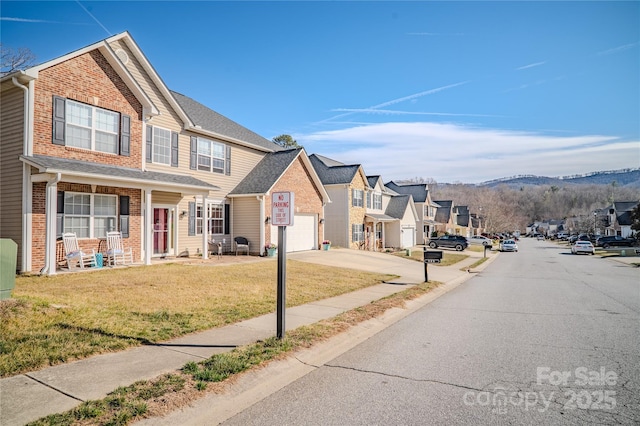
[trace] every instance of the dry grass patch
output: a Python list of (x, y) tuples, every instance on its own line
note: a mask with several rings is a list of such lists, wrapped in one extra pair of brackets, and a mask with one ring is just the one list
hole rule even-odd
[[(469, 257), (468, 255), (460, 254), (456, 252), (449, 252), (443, 249), (443, 257), (440, 263), (434, 263), (429, 265), (436, 266), (449, 266), (459, 262)], [(407, 256), (404, 251), (400, 252), (393, 253), (394, 255), (421, 262), (425, 261), (424, 260), (424, 255), (422, 250), (411, 251), (411, 255)]]
[[(136, 345), (159, 342), (193, 332), (225, 325), (274, 311), (276, 304), (277, 262), (257, 262), (247, 264), (211, 267), (206, 265), (169, 264), (44, 277), (18, 277), (13, 295), (16, 299), (0, 303), (0, 376), (4, 377), (101, 353), (121, 350)], [(338, 295), (380, 283), (392, 276), (292, 261), (287, 262), (287, 306), (294, 306)]]
[(30, 424), (31, 426), (76, 425), (125, 425), (143, 418), (151, 418), (166, 415), (172, 411), (186, 406), (210, 392), (221, 393), (241, 374), (250, 370), (263, 367), (273, 360), (281, 359), (298, 350), (310, 347), (339, 333), (358, 323), (377, 317), (391, 308), (404, 306), (406, 301), (421, 296), (441, 284), (437, 282), (421, 284), (324, 321), (287, 332), (285, 338), (281, 340), (274, 338), (237, 348), (229, 352), (214, 355), (207, 360), (198, 363), (192, 362), (188, 363), (179, 371), (147, 381), (138, 382), (130, 386), (117, 389), (102, 400), (86, 402), (74, 409), (63, 413), (48, 416)]

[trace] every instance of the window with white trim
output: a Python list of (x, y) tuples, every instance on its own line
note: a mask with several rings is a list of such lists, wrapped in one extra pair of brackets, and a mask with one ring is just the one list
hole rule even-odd
[(154, 126), (153, 127), (153, 142), (152, 144), (153, 158), (152, 162), (170, 165), (171, 163), (171, 131), (169, 130)]
[(59, 230), (58, 234), (65, 232), (75, 232), (78, 238), (105, 238), (107, 232), (116, 230), (117, 208), (117, 196), (111, 195), (80, 193), (64, 192), (64, 205), (61, 222), (63, 229)]
[(381, 210), (382, 208), (382, 195), (377, 193), (374, 193), (373, 196), (373, 208), (376, 209)]
[(66, 120), (66, 145), (86, 149), (116, 154), (118, 153), (119, 124), (120, 114), (93, 106), (77, 102), (70, 100), (66, 100), (65, 112)]
[(225, 169), (225, 156), (226, 148), (224, 144), (212, 141), (204, 138), (198, 137), (197, 140), (197, 169), (200, 170), (219, 173), (224, 173)]
[(352, 224), (352, 242), (360, 242), (364, 241), (364, 224)]
[[(219, 235), (224, 234), (224, 203), (207, 203), (208, 216), (208, 235)], [(203, 212), (204, 212), (202, 203), (198, 203), (196, 206), (196, 234), (202, 234), (202, 228), (204, 221)]]
[(363, 205), (364, 192), (363, 190), (353, 189), (352, 192), (352, 206), (357, 207), (363, 207), (364, 203)]

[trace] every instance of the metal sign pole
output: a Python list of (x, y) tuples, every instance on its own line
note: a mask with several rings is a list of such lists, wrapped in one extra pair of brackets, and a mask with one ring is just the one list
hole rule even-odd
[(283, 339), (285, 332), (285, 311), (286, 289), (286, 226), (278, 226), (278, 253), (277, 276), (277, 339)]
[(423, 253), (424, 272), (424, 276), (425, 278), (424, 280), (427, 284), (428, 282), (428, 264), (426, 260), (427, 255), (426, 254), (427, 250), (428, 249), (424, 248)]

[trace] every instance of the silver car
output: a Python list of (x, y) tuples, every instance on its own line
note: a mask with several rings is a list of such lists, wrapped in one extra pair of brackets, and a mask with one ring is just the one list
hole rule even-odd
[(510, 251), (516, 252), (518, 251), (518, 247), (515, 241), (511, 239), (506, 239), (508, 240), (502, 240), (499, 244), (499, 251), (503, 252)]
[(584, 253), (588, 254), (595, 255), (595, 249), (593, 245), (590, 241), (586, 241), (578, 240), (573, 244), (571, 248), (571, 252), (574, 254)]
[(472, 236), (468, 238), (467, 239), (469, 243), (470, 244), (475, 245), (492, 246), (493, 243), (492, 240), (486, 237), (479, 235), (475, 235), (477, 236)]

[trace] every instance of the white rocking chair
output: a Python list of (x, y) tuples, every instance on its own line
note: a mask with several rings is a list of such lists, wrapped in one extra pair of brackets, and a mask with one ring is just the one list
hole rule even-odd
[(91, 253), (83, 252), (79, 247), (76, 233), (63, 233), (63, 241), (65, 253), (65, 258), (67, 262), (68, 269), (71, 270), (78, 266), (83, 270), (85, 266), (90, 268), (92, 265), (96, 265), (95, 250), (91, 250)]
[(133, 258), (132, 249), (129, 247), (125, 248), (123, 244), (121, 232), (116, 231), (107, 232), (107, 264), (110, 266), (114, 266), (120, 263), (121, 264), (133, 263)]

